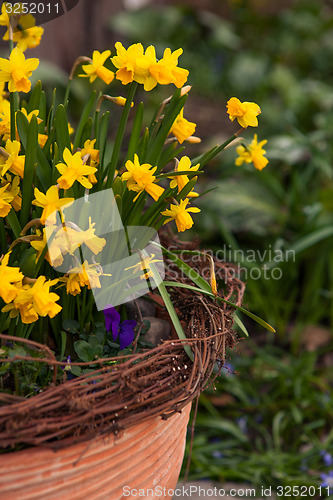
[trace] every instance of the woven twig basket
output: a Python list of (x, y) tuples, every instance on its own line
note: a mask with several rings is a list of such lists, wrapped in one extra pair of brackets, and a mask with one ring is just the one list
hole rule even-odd
[[(51, 387), (29, 399), (4, 393), (0, 393), (0, 446), (8, 450), (25, 445), (45, 445), (55, 448), (59, 448), (83, 441), (97, 435), (115, 434), (136, 424), (158, 415), (165, 419), (178, 412), (195, 398), (217, 375), (223, 364), (227, 347), (233, 347), (237, 341), (233, 326), (233, 308), (225, 304), (221, 305), (209, 297), (183, 288), (169, 288), (170, 294), (182, 322), (188, 340), (172, 339), (153, 349), (123, 357), (96, 360), (97, 370)], [(235, 275), (233, 267), (222, 262), (215, 262), (216, 275), (224, 279), (225, 287), (222, 297), (240, 306), (245, 286)], [(45, 356), (37, 360), (52, 366), (55, 374), (61, 362), (57, 362), (49, 347), (15, 337), (15, 341), (21, 341), (45, 352)], [(206, 259), (197, 259), (194, 266), (189, 255), (187, 262), (206, 278), (209, 270)], [(172, 262), (166, 262), (166, 279), (172, 280)], [(194, 361), (190, 360), (184, 349), (185, 344), (191, 347)], [(181, 275), (176, 281), (192, 283), (187, 277)], [(12, 338), (1, 334), (1, 338), (6, 341)], [(19, 356), (8, 361), (22, 360)], [(30, 358), (35, 362), (37, 358)]]

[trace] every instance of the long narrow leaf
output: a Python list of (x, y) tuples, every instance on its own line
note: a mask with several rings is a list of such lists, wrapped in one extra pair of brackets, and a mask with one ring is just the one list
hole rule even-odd
[(71, 149), (71, 146), (68, 125), (68, 120), (66, 110), (64, 106), (60, 104), (57, 109), (55, 116), (55, 121), (56, 137), (60, 155), (60, 160), (62, 161), (63, 152), (65, 148)]
[[(166, 289), (165, 282), (161, 281), (157, 286), (172, 321), (174, 327), (179, 338), (186, 340), (186, 336), (184, 332), (181, 324), (177, 314), (174, 308), (169, 294)], [(194, 359), (192, 351), (188, 345), (184, 345), (184, 349), (187, 354), (192, 361)], [(154, 275), (157, 275), (158, 273), (154, 265), (150, 263), (150, 267)]]
[(36, 116), (33, 115), (30, 122), (27, 140), (25, 147), (25, 157), (24, 174), (22, 184), (22, 204), (20, 212), (20, 221), (22, 228), (26, 225), (29, 219), (31, 204), (33, 197), (33, 184), (37, 149), (38, 137), (38, 124)]
[(143, 102), (140, 103), (137, 109), (132, 128), (132, 131), (128, 147), (127, 156), (127, 160), (134, 160), (134, 155), (137, 151), (142, 127), (143, 119)]
[[(234, 308), (240, 311), (248, 316), (266, 329), (274, 333), (275, 329), (265, 321), (260, 318), (246, 309), (218, 296), (215, 296), (212, 292), (207, 291), (201, 288), (194, 287), (194, 286), (176, 282), (168, 281), (164, 281), (165, 286), (171, 286), (184, 288), (205, 294), (216, 300), (221, 301)], [(197, 278), (189, 276), (193, 280)], [(192, 273), (195, 272), (191, 267)], [(209, 285), (206, 281), (205, 283), (209, 286)]]
[(88, 100), (82, 112), (79, 123), (77, 127), (77, 128), (74, 141), (74, 149), (80, 146), (82, 141), (81, 140), (81, 136), (86, 124), (96, 99), (96, 91), (93, 91)]

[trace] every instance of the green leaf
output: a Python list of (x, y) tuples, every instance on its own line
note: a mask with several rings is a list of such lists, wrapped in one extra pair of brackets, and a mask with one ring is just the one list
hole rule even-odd
[(81, 138), (83, 131), (85, 127), (91, 111), (95, 102), (96, 98), (96, 91), (93, 91), (88, 100), (82, 112), (78, 126), (76, 132), (74, 141), (74, 145), (73, 149), (75, 149), (83, 145)]
[[(37, 143), (37, 163), (36, 174), (45, 191), (49, 188), (52, 183), (51, 172), (51, 168), (49, 163), (41, 147)], [(18, 132), (22, 143), (26, 150), (27, 145), (29, 130), (29, 123), (25, 115), (19, 110), (16, 115), (17, 125)]]
[(93, 346), (87, 342), (83, 340), (79, 340), (74, 343), (74, 347), (75, 351), (80, 359), (84, 362), (89, 362), (94, 360), (95, 358), (95, 354)]
[(27, 113), (29, 114), (31, 112), (35, 110), (39, 110), (40, 108), (40, 102), (42, 90), (42, 84), (40, 80), (35, 84), (35, 85), (33, 90), (32, 90), (27, 109)]
[[(177, 314), (174, 308), (168, 292), (167, 291), (165, 285), (162, 280), (157, 286), (168, 312), (179, 339), (187, 339)], [(194, 357), (190, 347), (187, 345), (183, 345), (184, 349), (188, 356), (193, 361)], [(154, 275), (158, 275), (158, 272), (153, 264), (150, 264), (150, 267)]]
[(238, 137), (235, 133), (233, 136), (232, 136), (220, 146), (216, 146), (214, 147), (206, 153), (199, 157), (195, 158), (192, 162), (194, 164), (200, 163), (200, 167), (204, 166), (204, 165), (210, 161), (218, 154), (224, 149), (234, 140)]
[[(179, 113), (184, 106), (188, 96), (187, 94), (179, 98), (180, 92), (176, 91), (174, 96), (169, 104), (161, 125), (155, 137), (153, 137), (148, 148), (147, 158), (146, 161), (154, 166), (158, 164), (163, 148), (165, 141), (176, 118)], [(157, 172), (159, 173), (160, 168)]]
[(27, 141), (25, 145), (25, 158), (24, 175), (22, 183), (22, 204), (20, 212), (20, 221), (22, 228), (26, 225), (29, 219), (31, 204), (33, 197), (33, 191), (36, 156), (38, 140), (38, 124), (36, 116), (33, 115), (30, 122), (28, 132)]
[(249, 337), (249, 334), (244, 324), (237, 314), (236, 312), (233, 317), (235, 321), (235, 322), (243, 333), (244, 333), (246, 337)]
[(64, 354), (66, 349), (67, 337), (67, 335), (65, 331), (61, 331), (60, 333), (61, 337), (61, 347), (59, 359), (62, 360), (64, 358)]
[(288, 250), (292, 250), (296, 253), (299, 253), (305, 250), (319, 242), (333, 235), (333, 225), (328, 225), (317, 230), (301, 238), (290, 246)]
[(8, 215), (7, 214), (6, 219), (9, 225), (12, 230), (16, 240), (20, 235), (22, 229), (16, 214), (13, 208), (12, 208)]
[(143, 102), (140, 102), (139, 106), (138, 106), (133, 124), (132, 131), (128, 147), (127, 156), (126, 160), (134, 160), (134, 155), (137, 151), (139, 143), (141, 133), (143, 118)]
[(108, 173), (108, 178), (106, 183), (106, 187), (109, 188), (112, 184), (114, 176), (115, 170), (117, 169), (119, 156), (122, 143), (129, 114), (131, 108), (131, 104), (134, 98), (135, 93), (137, 88), (137, 82), (133, 81), (130, 85), (129, 91), (126, 100), (117, 130), (116, 138), (114, 144), (112, 153), (110, 170)]
[(144, 163), (146, 161), (146, 157), (149, 139), (149, 130), (150, 129), (146, 128), (140, 141), (138, 149), (138, 156), (140, 160), (141, 163)]
[[(103, 175), (104, 173), (104, 161), (105, 151), (107, 139), (109, 123), (110, 112), (108, 111), (104, 113), (100, 121), (99, 128), (98, 143), (98, 147), (100, 151), (100, 168), (102, 169)], [(103, 176), (104, 179), (104, 175)]]
[(185, 146), (177, 147), (178, 142), (174, 141), (165, 148), (163, 150), (160, 157), (159, 161), (159, 165), (162, 170), (170, 161), (179, 156), (185, 149)]
[(66, 110), (64, 106), (61, 103), (56, 110), (55, 119), (56, 138), (59, 149), (60, 157), (61, 162), (63, 157), (62, 155), (65, 148), (71, 149), (71, 143), (69, 133), (68, 124), (68, 120)]
[(62, 324), (63, 329), (71, 333), (78, 333), (80, 326), (79, 322), (75, 320), (71, 319), (65, 319)]

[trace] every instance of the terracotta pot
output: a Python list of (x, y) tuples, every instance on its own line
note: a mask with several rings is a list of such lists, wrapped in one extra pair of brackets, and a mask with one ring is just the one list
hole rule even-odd
[(177, 482), (184, 454), (186, 432), (191, 404), (188, 404), (181, 412), (166, 420), (156, 417), (134, 426), (116, 436), (113, 435), (70, 446), (56, 451), (46, 447), (38, 447), (0, 455), (0, 499), (5, 500), (58, 500), (63, 497), (69, 500), (115, 500), (139, 496), (139, 489), (145, 490), (145, 499), (170, 499), (172, 492)]

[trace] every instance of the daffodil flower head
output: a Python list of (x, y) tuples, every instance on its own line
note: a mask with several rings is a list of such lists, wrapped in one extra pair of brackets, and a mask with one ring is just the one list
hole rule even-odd
[(17, 211), (21, 209), (22, 202), (20, 186), (19, 187), (20, 182), (20, 178), (17, 176), (12, 177), (8, 172), (5, 176), (6, 180), (6, 190), (7, 194), (13, 197), (12, 201), (10, 202), (15, 211)]
[(144, 85), (144, 90), (148, 91), (154, 88), (158, 81), (151, 75), (150, 70), (151, 66), (156, 63), (156, 55), (154, 46), (149, 46), (145, 52), (141, 43), (133, 44), (126, 50), (120, 42), (116, 42), (115, 47), (117, 52), (116, 56), (112, 57), (112, 62), (117, 69), (116, 78), (121, 81), (124, 86), (133, 81), (135, 81)]
[(16, 317), (19, 313), (23, 323), (28, 324), (37, 321), (39, 316), (43, 317), (48, 316), (52, 318), (61, 311), (62, 307), (55, 302), (60, 299), (58, 295), (50, 291), (50, 287), (56, 284), (59, 280), (46, 280), (45, 276), (39, 276), (32, 286), (27, 284), (18, 289), (18, 293), (12, 304), (6, 305), (2, 310), (3, 312), (10, 311), (10, 317)]
[(181, 144), (187, 139), (194, 134), (196, 128), (196, 124), (185, 119), (183, 115), (183, 108), (177, 116), (170, 130), (170, 131), (177, 139), (180, 144)]
[(128, 172), (123, 173), (121, 177), (122, 181), (127, 181), (127, 188), (131, 191), (135, 191), (139, 194), (133, 199), (134, 203), (136, 200), (143, 191), (145, 191), (152, 196), (156, 202), (164, 192), (164, 188), (156, 184), (156, 178), (154, 174), (157, 168), (149, 164), (144, 164), (140, 165), (139, 159), (137, 153), (134, 156), (134, 161), (128, 160), (125, 165)]
[(65, 163), (60, 163), (55, 166), (62, 175), (57, 180), (57, 181), (61, 189), (68, 189), (77, 181), (87, 189), (92, 189), (92, 183), (88, 180), (87, 176), (96, 172), (97, 170), (96, 168), (85, 164), (82, 161), (80, 150), (73, 155), (66, 147), (63, 153), (63, 158)]
[(92, 57), (92, 64), (83, 65), (82, 68), (85, 73), (78, 76), (83, 77), (88, 77), (90, 82), (91, 83), (95, 81), (97, 77), (98, 77), (107, 84), (109, 84), (113, 81), (114, 77), (114, 73), (110, 70), (104, 66), (105, 61), (109, 58), (111, 54), (111, 50), (106, 50), (101, 53), (97, 50), (94, 50)]
[(179, 205), (173, 204), (170, 205), (170, 208), (160, 213), (169, 218), (163, 223), (165, 224), (172, 220), (175, 220), (178, 232), (182, 232), (186, 230), (186, 229), (190, 229), (193, 225), (193, 220), (189, 212), (195, 213), (200, 212), (200, 209), (196, 207), (191, 207), (187, 208), (189, 201), (188, 197), (184, 200), (180, 201)]
[(261, 109), (256, 103), (252, 102), (241, 102), (237, 97), (232, 97), (227, 103), (227, 112), (231, 121), (237, 120), (241, 127), (246, 128), (249, 126), (253, 126), (254, 127), (258, 126), (258, 121), (257, 116), (261, 113)]
[[(189, 157), (185, 156), (180, 159), (180, 160), (176, 168), (177, 171), (184, 171), (193, 172), (199, 170), (200, 164), (193, 166), (191, 165), (191, 161)], [(170, 188), (178, 187), (178, 192), (179, 194), (189, 181), (188, 175), (178, 175), (180, 176), (172, 177), (170, 184)], [(191, 197), (195, 197), (199, 195), (193, 192), (193, 190), (186, 196)]]
[(14, 196), (9, 192), (8, 192), (7, 188), (10, 184), (8, 183), (4, 185), (4, 186), (0, 188), (0, 217), (6, 217), (9, 213), (12, 207), (11, 204), (12, 200), (13, 202)]
[(11, 141), (9, 138), (6, 142), (5, 149), (0, 148), (0, 169), (2, 177), (9, 170), (13, 173), (18, 175), (23, 178), (24, 171), (25, 157), (24, 155), (18, 156), (22, 145), (17, 140)]
[[(17, 43), (17, 47), (23, 51), (37, 47), (40, 44), (41, 38), (44, 32), (43, 28), (35, 25), (35, 18), (30, 14), (20, 16), (18, 27), (14, 30), (13, 37), (13, 41)], [(5, 40), (9, 40), (9, 34), (8, 29), (3, 38)]]
[(26, 59), (21, 49), (15, 47), (11, 52), (9, 60), (0, 57), (0, 82), (8, 82), (8, 88), (9, 92), (21, 91), (26, 93), (30, 91), (31, 87), (31, 83), (29, 79), (33, 71), (39, 66), (39, 60), (35, 58)]
[[(8, 100), (4, 99), (2, 99), (0, 103), (0, 135), (5, 142), (9, 137), (10, 139), (10, 120), (11, 122), (10, 113), (10, 104)], [(2, 82), (3, 84), (4, 86), (4, 82)]]
[(24, 276), (21, 271), (19, 267), (12, 267), (7, 264), (9, 263), (10, 251), (2, 257), (0, 265), (0, 297), (7, 303), (8, 303), (14, 300), (18, 293), (17, 284), (22, 282)]
[(40, 220), (42, 224), (56, 224), (56, 212), (66, 205), (71, 204), (74, 200), (74, 198), (59, 198), (59, 192), (57, 186), (53, 185), (47, 190), (46, 194), (42, 193), (37, 187), (34, 191), (35, 198), (32, 202), (32, 204), (43, 208), (43, 212)]
[(178, 60), (179, 56), (183, 53), (183, 49), (180, 48), (173, 52), (172, 53), (170, 48), (166, 48), (163, 55), (163, 58), (160, 60), (150, 68), (150, 72), (152, 76), (156, 79), (159, 84), (164, 84), (164, 85), (172, 83), (178, 88), (181, 88), (186, 83), (189, 72), (188, 70), (178, 67)]
[(152, 256), (148, 256), (144, 258), (140, 258), (140, 262), (139, 262), (133, 266), (131, 266), (127, 268), (125, 268), (125, 271), (131, 269), (133, 269), (133, 274), (140, 272), (141, 276), (140, 277), (141, 280), (146, 279), (146, 280), (150, 277), (154, 277), (154, 275), (150, 267), (150, 264), (158, 262), (163, 262), (159, 259), (155, 259), (155, 254), (150, 255)]
[(240, 166), (244, 163), (253, 163), (253, 164), (257, 170), (261, 170), (266, 167), (268, 163), (268, 159), (264, 156), (266, 152), (263, 147), (267, 142), (267, 140), (263, 140), (259, 144), (257, 138), (257, 134), (255, 134), (253, 139), (251, 143), (246, 147), (241, 145), (236, 148), (237, 155), (239, 155), (235, 162), (236, 166)]

